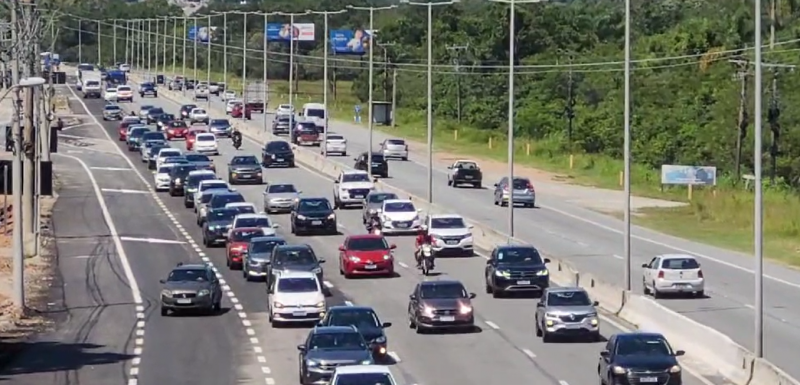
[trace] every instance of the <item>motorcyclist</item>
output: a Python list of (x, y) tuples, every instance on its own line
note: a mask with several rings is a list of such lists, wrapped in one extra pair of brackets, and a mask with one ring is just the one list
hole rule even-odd
[(242, 135), (240, 131), (236, 128), (234, 126), (232, 134), (231, 132), (231, 137), (234, 147), (238, 149), (241, 145), (242, 141)]
[(137, 116), (137, 114), (133, 111), (131, 111), (130, 114), (130, 116)]
[(375, 230), (380, 231), (382, 230), (382, 225), (380, 219), (377, 214), (378, 213), (373, 213), (370, 217), (368, 222), (369, 232), (371, 233), (375, 233)]
[(422, 263), (422, 246), (426, 244), (428, 245), (432, 245), (433, 239), (431, 235), (429, 234), (427, 226), (423, 225), (420, 229), (415, 240), (415, 244), (416, 248), (415, 257), (417, 264), (417, 268), (420, 268)]

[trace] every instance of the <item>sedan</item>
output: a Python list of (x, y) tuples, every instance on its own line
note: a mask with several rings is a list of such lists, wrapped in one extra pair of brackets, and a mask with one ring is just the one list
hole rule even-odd
[(392, 250), (396, 249), (396, 244), (389, 245), (384, 237), (381, 235), (365, 234), (367, 235), (355, 235), (349, 236), (339, 248), (340, 253), (339, 262), (339, 272), (346, 278), (350, 278), (356, 276), (388, 276), (390, 277), (394, 275), (394, 259)]
[(170, 121), (166, 129), (167, 140), (171, 140), (180, 138), (185, 139), (187, 135), (188, 131), (188, 126), (185, 121), (179, 120)]
[(277, 183), (267, 185), (263, 194), (263, 205), (265, 213), (290, 212), (296, 200), (298, 200), (301, 193), (293, 184), (284, 184)]
[(249, 156), (234, 156), (228, 164), (228, 183), (232, 185), (240, 183), (250, 183), (261, 184), (263, 181), (261, 165), (257, 157), (251, 155)]

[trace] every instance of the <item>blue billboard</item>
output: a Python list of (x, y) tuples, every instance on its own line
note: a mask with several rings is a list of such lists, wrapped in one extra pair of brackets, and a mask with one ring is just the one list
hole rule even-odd
[(217, 27), (196, 27), (192, 26), (188, 31), (188, 39), (192, 41), (197, 41), (203, 43), (207, 43), (214, 39)]
[(279, 41), (288, 42), (290, 39), (294, 41), (315, 41), (315, 25), (312, 23), (297, 23), (291, 24), (285, 23), (268, 23), (266, 27), (267, 41)]
[(370, 30), (357, 29), (355, 30), (331, 30), (329, 38), (333, 54), (348, 55), (362, 55), (366, 53), (370, 45)]

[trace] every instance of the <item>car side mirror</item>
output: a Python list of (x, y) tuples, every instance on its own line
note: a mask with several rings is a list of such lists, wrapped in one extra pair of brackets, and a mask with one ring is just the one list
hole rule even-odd
[(397, 248), (397, 245), (395, 244), (391, 244), (390, 246), (390, 250), (391, 249), (393, 250)]
[(336, 184), (341, 183), (337, 180), (334, 180), (335, 185)]
[(424, 211), (421, 209), (417, 209), (418, 214), (419, 213), (422, 213)]
[(448, 166), (447, 169), (453, 169), (453, 166)]
[(471, 230), (474, 229), (474, 225), (468, 225), (467, 228)]
[(271, 261), (266, 261), (265, 264), (267, 265), (271, 265)]
[(338, 247), (339, 251), (344, 252), (346, 250), (344, 246), (343, 245)]
[(164, 284), (167, 282), (163, 279), (162, 279), (158, 281), (162, 284)]
[(273, 223), (272, 228), (280, 228), (280, 225), (278, 224), (274, 224)]
[(492, 186), (497, 187), (498, 187), (498, 183), (497, 185), (496, 183)]
[(382, 324), (382, 328), (388, 328), (392, 326), (392, 323), (390, 322), (385, 322)]
[(321, 264), (326, 262), (326, 260), (324, 259), (319, 259), (318, 262), (319, 263)]
[(358, 161), (358, 158), (353, 158), (354, 161)]
[(683, 350), (679, 350), (675, 351), (674, 355), (677, 356), (681, 356), (685, 355), (685, 351)]
[(409, 299), (413, 301), (415, 301), (417, 298), (417, 296), (413, 294), (411, 294), (410, 296), (409, 294)]
[(298, 351), (305, 352), (306, 350), (306, 349), (305, 345), (298, 345), (297, 348)]
[(609, 351), (608, 350), (604, 350), (600, 352), (600, 356), (604, 358), (608, 358), (610, 355)]
[(544, 303), (540, 302), (539, 301), (536, 305), (537, 309), (538, 308), (544, 307)]
[(599, 301), (595, 301), (591, 304), (595, 307), (596, 307), (600, 305)]
[(544, 263), (547, 264), (551, 262), (552, 261), (548, 258), (544, 258)]
[(490, 259), (486, 261), (486, 265), (493, 265), (493, 261), (494, 260)]
[(642, 266), (641, 264), (642, 268), (647, 268), (650, 266), (647, 264), (642, 264)]
[(469, 293), (469, 298), (472, 299), (476, 298), (477, 295), (474, 293)]
[(378, 178), (373, 178), (373, 183), (378, 183), (379, 179), (378, 181)]

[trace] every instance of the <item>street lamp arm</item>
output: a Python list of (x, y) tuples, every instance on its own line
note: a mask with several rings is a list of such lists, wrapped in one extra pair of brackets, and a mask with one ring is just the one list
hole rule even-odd
[(393, 5), (384, 7), (361, 7), (349, 5), (346, 8), (356, 10), (373, 11), (388, 10), (397, 8), (397, 5)]
[(344, 10), (332, 11), (322, 11), (306, 10), (306, 13), (309, 14), (328, 15), (342, 14), (347, 12), (349, 10), (345, 9)]
[(406, 5), (417, 6), (433, 7), (436, 6), (445, 6), (452, 5), (460, 3), (460, 0), (455, 0), (444, 2), (418, 2), (403, 0), (401, 0), (401, 3)]

